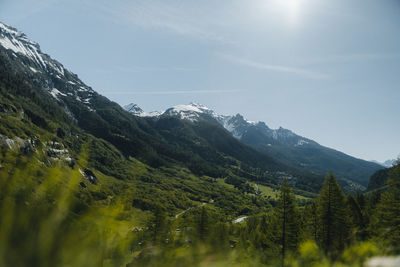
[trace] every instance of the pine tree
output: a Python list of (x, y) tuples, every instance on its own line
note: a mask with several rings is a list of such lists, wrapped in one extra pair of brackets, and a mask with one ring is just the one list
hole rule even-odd
[(161, 242), (166, 238), (167, 232), (167, 221), (166, 216), (163, 210), (158, 206), (155, 209), (153, 216), (149, 222), (149, 228), (151, 233), (151, 237), (154, 244), (157, 244)]
[(349, 240), (350, 236), (350, 225), (348, 217), (348, 207), (346, 204), (345, 197), (333, 174), (329, 174), (325, 180), (317, 201), (318, 226), (317, 241), (327, 256), (334, 258), (338, 256), (342, 252)]
[(381, 201), (377, 204), (376, 214), (377, 212), (374, 228), (378, 231), (378, 235), (386, 244), (389, 250), (396, 253), (400, 253), (400, 163), (390, 172), (390, 180), (388, 181), (389, 191), (385, 193), (381, 196)]
[(212, 228), (211, 240), (211, 244), (213, 248), (214, 251), (223, 251), (229, 248), (229, 226), (225, 223), (221, 222), (217, 222)]
[(283, 267), (284, 265), (285, 258), (288, 252), (292, 252), (296, 250), (300, 240), (300, 233), (299, 214), (296, 202), (295, 197), (289, 185), (286, 180), (285, 180), (280, 189), (279, 195), (276, 206), (273, 210), (272, 220), (270, 233), (272, 234), (273, 241), (280, 249), (279, 253), (281, 257)]
[(199, 238), (201, 241), (205, 241), (208, 235), (209, 231), (209, 218), (207, 210), (204, 206), (202, 206), (200, 215), (197, 222), (197, 231)]
[(315, 201), (312, 202), (312, 203), (304, 208), (302, 219), (302, 226), (304, 237), (307, 239), (312, 239), (315, 241), (317, 240), (318, 226), (318, 222), (317, 205)]
[(355, 237), (359, 240), (365, 240), (368, 234), (366, 230), (366, 220), (364, 216), (360, 206), (358, 202), (352, 195), (348, 195), (346, 199), (346, 202), (348, 206), (350, 213), (349, 213), (352, 226), (354, 230)]
[(268, 233), (268, 219), (266, 215), (262, 215), (258, 224), (257, 227), (256, 234), (257, 232), (256, 243), (256, 247), (262, 250), (264, 250), (268, 248), (268, 237), (267, 239)]

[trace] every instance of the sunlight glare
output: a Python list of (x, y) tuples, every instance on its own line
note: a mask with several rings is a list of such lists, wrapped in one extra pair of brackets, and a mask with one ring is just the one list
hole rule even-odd
[(278, 0), (276, 1), (275, 1), (279, 7), (280, 7), (287, 18), (289, 23), (293, 25), (293, 24), (297, 24), (299, 22), (300, 12), (301, 12), (302, 0)]
[(262, 5), (264, 10), (271, 11), (285, 19), (286, 23), (290, 25), (295, 26), (299, 24), (303, 9), (306, 0), (262, 0)]

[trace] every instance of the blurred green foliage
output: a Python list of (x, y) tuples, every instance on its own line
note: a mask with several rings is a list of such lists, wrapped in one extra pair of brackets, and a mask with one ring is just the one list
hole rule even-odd
[[(234, 223), (228, 213), (229, 209), (224, 209), (218, 202), (200, 201), (181, 212), (172, 213), (160, 200), (152, 212), (138, 209), (132, 206), (132, 199), (138, 199), (136, 188), (130, 186), (124, 181), (118, 181), (96, 170), (98, 184), (90, 184), (82, 175), (81, 170), (89, 166), (91, 145), (89, 141), (81, 150), (78, 161), (73, 168), (61, 162), (47, 166), (37, 160), (37, 156), (25, 156), (8, 150), (1, 153), (0, 184), (0, 266), (265, 266), (282, 266), (282, 258), (285, 266), (330, 266), (333, 262), (345, 266), (360, 266), (371, 256), (389, 252), (381, 248), (387, 243), (380, 240), (381, 232), (369, 233), (369, 241), (363, 241), (356, 235), (349, 234), (349, 240), (340, 247), (335, 249), (335, 257), (326, 250), (319, 233), (327, 224), (322, 217), (315, 219), (317, 234), (313, 235), (312, 215), (325, 216), (321, 211), (326, 203), (322, 196), (308, 206), (298, 209), (294, 196), (287, 183), (282, 185), (275, 207), (271, 207), (265, 202), (265, 210), (260, 209), (242, 222)], [(368, 205), (359, 205), (357, 197), (351, 199), (360, 207), (364, 207), (360, 212), (374, 218), (376, 209), (368, 210)], [(351, 221), (356, 221), (349, 212), (348, 227), (354, 232), (361, 226)], [(138, 164), (134, 169), (141, 175), (146, 174), (148, 166)], [(348, 213), (352, 205), (344, 205), (339, 207)], [(326, 183), (334, 183), (333, 176), (329, 176)], [(103, 192), (104, 197), (99, 197), (93, 192)], [(156, 198), (154, 193), (146, 198), (142, 195), (143, 199)], [(227, 186), (219, 185), (226, 190), (235, 190)], [(385, 197), (377, 206), (385, 205)], [(393, 253), (397, 245), (392, 241)], [(86, 183), (86, 187), (82, 187), (81, 182)], [(239, 204), (229, 203), (234, 207)]]

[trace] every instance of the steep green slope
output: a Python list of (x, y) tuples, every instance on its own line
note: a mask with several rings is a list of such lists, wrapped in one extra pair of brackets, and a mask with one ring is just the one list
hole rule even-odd
[[(199, 167), (206, 166), (217, 169), (220, 173), (214, 173), (217, 177), (222, 175), (224, 177), (233, 173), (238, 176), (260, 183), (269, 184), (280, 184), (284, 178), (291, 179), (292, 185), (299, 189), (311, 192), (317, 192), (321, 184), (321, 176), (316, 175), (299, 170), (285, 165), (276, 160), (253, 149), (234, 138), (224, 129), (216, 123), (203, 120), (192, 122), (172, 117), (165, 116), (158, 119), (149, 118), (148, 120), (154, 128), (158, 130), (168, 143), (182, 150), (191, 152), (192, 163), (190, 169), (199, 174), (204, 174)], [(207, 164), (200, 164), (205, 159), (209, 160)]]
[[(8, 73), (3, 69), (0, 73), (0, 105), (1, 109), (0, 118), (0, 146), (2, 150), (0, 161), (2, 170), (7, 171), (18, 167), (4, 163), (7, 153), (15, 153), (17, 157), (25, 158), (43, 163), (43, 168), (50, 168), (55, 164), (61, 164), (94, 173), (98, 180), (95, 185), (90, 183), (86, 175), (82, 175), (81, 180), (85, 188), (93, 189), (95, 197), (105, 199), (109, 196), (117, 196), (127, 191), (131, 191), (129, 201), (132, 206), (145, 210), (152, 210), (160, 206), (171, 215), (178, 211), (209, 200), (214, 199), (216, 207), (220, 207), (223, 212), (232, 217), (236, 216), (238, 211), (244, 209), (251, 212), (268, 207), (267, 202), (260, 198), (259, 203), (255, 204), (251, 197), (244, 195), (237, 189), (230, 189), (220, 185), (212, 179), (205, 176), (196, 176), (189, 170), (180, 164), (170, 162), (168, 166), (154, 168), (138, 160), (124, 154), (109, 142), (95, 137), (81, 130), (74, 121), (50, 96), (40, 93), (40, 90), (19, 76)], [(78, 164), (80, 160), (83, 146), (87, 147), (87, 160), (85, 165)], [(36, 175), (32, 173), (30, 178), (35, 179)]]
[(372, 175), (368, 184), (367, 191), (372, 191), (378, 189), (380, 189), (386, 186), (389, 179), (390, 173), (394, 171), (395, 170), (395, 166), (390, 168), (380, 170), (375, 173)]

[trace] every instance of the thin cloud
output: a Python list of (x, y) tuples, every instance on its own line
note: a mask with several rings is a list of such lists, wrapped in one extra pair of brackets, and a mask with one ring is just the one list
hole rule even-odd
[(150, 67), (136, 66), (122, 67), (117, 66), (108, 68), (100, 69), (94, 69), (93, 71), (97, 72), (98, 73), (107, 73), (111, 74), (116, 73), (132, 73), (151, 72), (163, 72), (167, 71), (172, 72), (170, 71), (179, 72), (194, 72), (199, 71), (199, 69), (186, 67)]
[(219, 33), (216, 29), (221, 26), (219, 21), (209, 18), (206, 20), (198, 20), (202, 16), (202, 12), (195, 8), (188, 8), (182, 2), (179, 6), (175, 6), (162, 2), (152, 2), (141, 0), (130, 2), (126, 2), (117, 7), (114, 3), (109, 1), (97, 4), (97, 8), (106, 14), (106, 18), (118, 23), (140, 26), (140, 27), (147, 28), (165, 30), (177, 34), (191, 37), (196, 39), (208, 41), (214, 41), (227, 44), (233, 44), (234, 42), (222, 36), (220, 30)]
[[(30, 3), (24, 3), (24, 12), (14, 12), (11, 16), (10, 14), (6, 14), (8, 18), (12, 18), (13, 20), (20, 21), (26, 20), (31, 16), (45, 11), (51, 7), (58, 4), (62, 0), (43, 0), (41, 1), (33, 1)], [(15, 2), (13, 1), (1, 1), (0, 6), (0, 11), (1, 11), (7, 10), (5, 7), (9, 4), (6, 2)], [(0, 12), (0, 16), (1, 18), (3, 14), (1, 14), (3, 12)], [(2, 22), (6, 23), (8, 22), (4, 21)]]
[(374, 53), (356, 53), (354, 54), (353, 54), (331, 55), (319, 58), (310, 59), (305, 62), (310, 63), (334, 63), (338, 62), (340, 63), (345, 62), (364, 61), (383, 60), (387, 60), (394, 59), (396, 60), (400, 58), (400, 54), (396, 54)]
[(278, 72), (289, 73), (309, 78), (314, 79), (326, 79), (330, 78), (330, 75), (309, 70), (308, 69), (291, 67), (279, 65), (274, 65), (250, 60), (226, 54), (217, 54), (225, 60), (241, 65), (257, 69)]
[(234, 90), (178, 90), (148, 91), (124, 91), (114, 92), (116, 91), (105, 92), (108, 93), (118, 95), (136, 95), (140, 94), (143, 95), (164, 95), (185, 94), (217, 94), (234, 93), (243, 92), (243, 90), (238, 90), (232, 89)]

